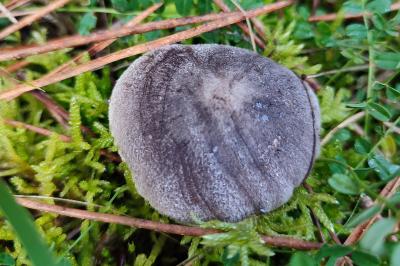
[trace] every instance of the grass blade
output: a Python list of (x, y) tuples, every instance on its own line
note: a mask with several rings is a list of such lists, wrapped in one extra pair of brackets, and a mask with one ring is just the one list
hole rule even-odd
[(16, 234), (23, 245), (34, 266), (57, 266), (56, 260), (49, 250), (36, 229), (32, 218), (24, 208), (17, 204), (9, 190), (4, 182), (0, 180), (0, 208), (3, 213), (14, 229)]

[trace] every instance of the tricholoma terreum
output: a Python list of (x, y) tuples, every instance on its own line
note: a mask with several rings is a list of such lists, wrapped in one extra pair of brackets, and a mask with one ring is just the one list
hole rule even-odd
[(109, 115), (111, 131), (123, 159), (132, 170), (138, 192), (158, 211), (180, 222), (189, 223), (195, 219), (204, 220), (216, 219), (232, 222), (241, 220), (253, 214), (269, 212), (288, 201), (295, 187), (299, 186), (309, 173), (319, 149), (319, 131), (320, 115), (316, 97), (306, 84), (291, 71), (266, 58), (248, 50), (227, 46), (213, 45), (171, 45), (149, 52), (132, 63), (119, 79), (112, 93)]

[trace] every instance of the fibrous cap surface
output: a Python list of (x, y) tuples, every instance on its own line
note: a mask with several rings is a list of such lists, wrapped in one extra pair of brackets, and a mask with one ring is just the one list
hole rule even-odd
[(119, 79), (112, 93), (109, 115), (111, 130), (122, 157), (132, 170), (138, 192), (159, 212), (181, 222), (192, 222), (194, 217), (201, 220), (217, 219), (231, 222), (238, 221), (253, 214), (269, 212), (288, 201), (295, 187), (299, 185), (309, 172), (319, 148), (319, 113), (317, 101), (312, 91), (291, 71), (266, 58), (247, 50), (221, 45), (171, 45), (148, 53), (133, 62)]

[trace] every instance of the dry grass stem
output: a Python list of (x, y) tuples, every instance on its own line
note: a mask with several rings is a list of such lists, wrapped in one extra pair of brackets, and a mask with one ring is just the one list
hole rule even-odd
[[(222, 11), (226, 12), (230, 12), (230, 8), (222, 1), (224, 0), (214, 0), (214, 2)], [(236, 25), (241, 28), (246, 35), (250, 36), (250, 34), (249, 29), (245, 23), (241, 22), (240, 22), (236, 24)], [(259, 38), (256, 34), (254, 37), (254, 40), (258, 46), (262, 49), (265, 49), (265, 44), (263, 40)]]
[[(125, 28), (135, 27), (136, 26), (153, 13), (163, 5), (160, 3), (158, 3), (148, 8), (135, 17), (123, 26)], [(78, 63), (80, 63), (81, 59), (85, 56), (86, 52), (83, 52), (82, 52), (69, 61), (63, 64), (42, 77), (44, 79), (46, 79)], [(92, 56), (98, 53), (113, 43), (117, 39), (110, 39), (108, 40), (102, 41), (91, 46), (87, 51), (90, 56)]]
[(30, 2), (32, 0), (12, 0), (8, 2), (5, 5), (5, 6), (8, 10), (12, 10), (16, 8), (24, 5)]
[(12, 73), (18, 71), (20, 69), (25, 67), (30, 64), (30, 62), (22, 60), (20, 61), (18, 61), (13, 64), (6, 67), (5, 66), (5, 70), (9, 73)]
[[(312, 16), (307, 20), (310, 22), (329, 21), (333, 21), (335, 20), (340, 16), (336, 13), (330, 13), (332, 14), (327, 14), (316, 16)], [(345, 19), (363, 18), (363, 13), (359, 13), (355, 14), (346, 14), (342, 17)], [(400, 2), (399, 2), (391, 5), (391, 11), (399, 10), (400, 8)]]
[[(344, 245), (352, 245), (357, 243), (368, 230), (376, 221), (382, 217), (379, 212), (365, 222), (359, 225), (355, 228), (352, 231), (344, 243)], [(388, 198), (392, 196), (397, 190), (400, 186), (400, 176), (399, 176), (387, 183), (380, 193), (380, 197)], [(339, 260), (338, 260), (336, 264), (336, 265), (340, 266), (344, 266), (346, 264), (346, 260), (347, 259), (343, 258)], [(378, 204), (378, 200), (375, 200), (374, 204)]]
[[(243, 16), (242, 12), (237, 12), (211, 14), (195, 17), (189, 17), (163, 20), (144, 24), (129, 28), (121, 27), (117, 29), (113, 29), (98, 31), (86, 36), (76, 35), (61, 38), (49, 41), (42, 45), (33, 45), (0, 49), (0, 61), (19, 58), (28, 56), (76, 46), (85, 45), (90, 43), (113, 39), (133, 34), (137, 34), (157, 30), (168, 29), (186, 25), (211, 21), (221, 19), (236, 18), (239, 16)], [(258, 14), (259, 15), (265, 13), (272, 12), (288, 6), (293, 3), (291, 1), (282, 1), (256, 9), (247, 11), (248, 18), (254, 17), (252, 14), (266, 8), (267, 10)]]
[(394, 123), (390, 122), (383, 122), (385, 126), (389, 127), (393, 127), (393, 132), (395, 132), (395, 133), (400, 135), (400, 128), (395, 126)]
[(0, 4), (0, 10), (4, 15), (5, 16), (13, 23), (18, 23), (18, 21), (16, 19), (8, 9), (1, 3)]
[[(50, 136), (56, 133), (49, 130), (39, 127), (28, 124), (18, 121), (6, 119), (3, 120), (5, 124), (15, 127), (27, 129), (27, 130), (46, 136)], [(71, 137), (67, 136), (60, 134), (57, 133), (62, 141), (67, 142), (71, 141)]]
[(349, 117), (342, 122), (326, 134), (324, 138), (323, 138), (321, 142), (321, 146), (323, 146), (329, 142), (336, 132), (340, 130), (341, 129), (345, 128), (351, 124), (354, 123), (359, 120), (366, 115), (364, 111), (361, 112), (357, 113)]
[(246, 16), (246, 22), (250, 38), (252, 46), (254, 51), (257, 52), (255, 41), (255, 37), (252, 28), (251, 23), (249, 18), (247, 18), (246, 11), (234, 0), (230, 0), (237, 8), (239, 10)]
[(57, 122), (65, 128), (69, 128), (69, 113), (61, 106), (52, 99), (48, 94), (43, 91), (39, 90), (34, 90), (30, 92), (33, 97), (34, 97), (42, 103), (50, 113)]
[[(222, 233), (219, 230), (173, 224), (167, 224), (154, 221), (124, 216), (94, 212), (54, 205), (44, 203), (34, 200), (23, 198), (16, 198), (17, 202), (24, 207), (36, 210), (53, 213), (65, 216), (76, 218), (123, 225), (160, 232), (180, 235), (195, 236), (201, 236), (211, 234)], [(305, 250), (319, 249), (323, 245), (320, 243), (306, 241), (294, 238), (279, 236), (261, 236), (265, 244), (277, 247), (284, 247)]]
[[(353, 229), (351, 233), (346, 240), (344, 244), (346, 245), (350, 245), (354, 244), (358, 241), (360, 240), (363, 235), (372, 225), (378, 218), (380, 216), (380, 212), (371, 218), (367, 221), (359, 225), (354, 229)], [(400, 176), (399, 176), (387, 183), (380, 193), (380, 196), (384, 198), (388, 198), (392, 196), (397, 190), (400, 186)], [(375, 200), (374, 204), (378, 204), (378, 200)]]
[[(0, 92), (0, 99), (6, 99), (10, 100), (26, 92), (46, 86), (72, 77), (88, 71), (93, 71), (113, 62), (152, 50), (165, 45), (171, 44), (197, 36), (203, 33), (208, 32), (223, 27), (236, 23), (246, 18), (240, 11), (237, 15), (231, 16), (204, 24), (194, 28), (180, 32), (152, 41), (146, 43), (133, 46), (93, 60), (89, 62), (77, 66), (69, 71), (63, 72), (46, 79), (40, 79), (30, 82), (30, 85), (26, 84), (20, 85), (12, 89)], [(274, 11), (292, 4), (288, 0), (274, 4), (265, 6), (261, 8), (252, 10), (247, 12), (247, 17), (253, 17)]]
[(69, 0), (58, 0), (53, 2), (42, 8), (36, 12), (22, 19), (17, 23), (11, 25), (0, 31), (0, 40), (3, 39), (9, 35), (27, 26), (58, 8), (64, 6), (67, 2), (68, 4)]
[[(25, 11), (10, 11), (11, 15), (16, 18), (17, 17), (19, 17), (29, 15), (35, 13), (35, 10), (27, 10)], [(0, 18), (8, 17), (5, 14), (1, 13), (0, 14)]]

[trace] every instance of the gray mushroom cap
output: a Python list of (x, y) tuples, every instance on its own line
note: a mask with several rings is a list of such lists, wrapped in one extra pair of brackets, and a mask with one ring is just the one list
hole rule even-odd
[(109, 112), (110, 127), (120, 154), (133, 173), (138, 192), (159, 212), (180, 222), (189, 223), (195, 218), (203, 221), (214, 219), (232, 222), (241, 220), (253, 214), (265, 213), (277, 208), (289, 200), (295, 187), (299, 186), (309, 173), (319, 148), (319, 110), (316, 97), (306, 84), (292, 72), (269, 59), (247, 50), (228, 46), (211, 44), (207, 45), (170, 45), (148, 53), (133, 62), (119, 79), (112, 93)]

